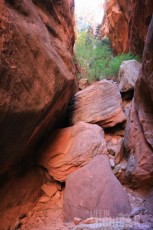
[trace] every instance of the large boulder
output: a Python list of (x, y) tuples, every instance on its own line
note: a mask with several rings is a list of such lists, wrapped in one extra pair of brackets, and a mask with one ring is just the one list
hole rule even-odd
[(68, 111), (69, 121), (70, 119), (70, 124), (75, 124), (79, 121), (82, 121), (94, 124), (98, 124), (104, 128), (108, 127), (112, 127), (119, 123), (123, 123), (126, 119), (121, 106), (121, 98), (119, 90), (117, 84), (111, 81), (106, 80), (102, 80), (100, 81), (95, 83), (85, 89), (81, 91), (76, 93), (76, 94), (71, 100)]
[(97, 214), (99, 218), (106, 217), (118, 217), (121, 215), (130, 213), (130, 206), (127, 194), (123, 188), (120, 183), (113, 174), (110, 166), (108, 157), (103, 155), (99, 155), (94, 158), (90, 163), (77, 171), (73, 173), (68, 176), (66, 182), (66, 186), (64, 194), (64, 216), (67, 221), (72, 221), (74, 217), (79, 217), (77, 218), (85, 219), (93, 216), (97, 217), (96, 214)]
[(49, 173), (54, 179), (62, 182), (65, 181), (68, 175), (86, 164), (95, 156), (99, 154), (107, 154), (106, 143), (104, 139), (104, 133), (101, 127), (94, 125), (82, 122), (78, 122), (77, 124), (71, 127), (66, 128), (57, 130), (47, 141), (44, 145), (41, 150), (42, 156), (39, 163), (47, 169)]
[(60, 117), (64, 115), (68, 102), (74, 91), (74, 79), (75, 69), (73, 61), (73, 46), (75, 38), (73, 28), (74, 22), (73, 18), (74, 8), (74, 4), (73, 0), (61, 0), (57, 1), (41, 0), (38, 1), (34, 0), (21, 1), (15, 0), (2, 0), (0, 3), (0, 16), (1, 26), (0, 49), (1, 49), (0, 56), (1, 63), (0, 68), (0, 115), (0, 128), (1, 132), (0, 143), (0, 174), (4, 173), (11, 169), (15, 164), (20, 162), (26, 154), (28, 159), (30, 154), (35, 154), (34, 146), (37, 147), (38, 139), (52, 129), (56, 122)]
[(119, 86), (120, 92), (127, 92), (129, 91), (134, 90), (135, 84), (139, 76), (139, 72), (141, 67), (141, 65), (138, 61), (134, 60), (130, 60), (128, 61), (123, 61), (120, 67), (118, 79), (119, 81)]
[(127, 172), (130, 180), (134, 185), (141, 186), (143, 183), (143, 187), (150, 184), (153, 185), (153, 131), (152, 133), (153, 127), (153, 79), (153, 21), (153, 17), (150, 25), (143, 56), (142, 68), (140, 74), (139, 78), (137, 81), (135, 88), (135, 94), (132, 111), (129, 120), (127, 124), (126, 133), (125, 143), (126, 149), (129, 155), (128, 171)]

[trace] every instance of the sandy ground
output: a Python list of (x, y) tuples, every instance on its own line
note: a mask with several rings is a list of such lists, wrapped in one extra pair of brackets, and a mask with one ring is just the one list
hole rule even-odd
[(21, 221), (22, 224), (20, 228), (18, 229), (25, 230), (67, 230), (75, 228), (73, 223), (65, 223), (64, 221), (62, 209), (63, 203), (63, 198), (61, 194), (61, 198), (57, 198), (55, 197), (51, 198), (49, 202), (44, 203), (38, 202), (37, 204), (33, 209), (33, 210), (28, 213), (27, 217), (22, 220)]

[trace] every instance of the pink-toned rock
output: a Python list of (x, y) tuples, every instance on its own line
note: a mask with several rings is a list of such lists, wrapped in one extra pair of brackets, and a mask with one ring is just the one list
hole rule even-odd
[(99, 154), (107, 154), (106, 143), (104, 139), (104, 133), (101, 127), (97, 125), (90, 124), (83, 122), (78, 122), (77, 124), (71, 127), (66, 128), (57, 130), (47, 141), (41, 150), (42, 156), (39, 162), (42, 166), (46, 168), (51, 176), (56, 180), (61, 181), (65, 181), (67, 176), (71, 173), (88, 163), (93, 157)]
[(44, 203), (46, 203), (50, 201), (50, 197), (48, 196), (42, 196), (39, 198), (39, 202)]
[(132, 90), (134, 90), (135, 84), (139, 76), (139, 72), (140, 72), (141, 65), (138, 61), (134, 60), (130, 60), (128, 61), (123, 61), (120, 67), (119, 73), (118, 77), (119, 85), (120, 92), (128, 92)]
[(44, 184), (41, 186), (41, 190), (45, 192), (44, 193), (48, 196), (51, 197), (56, 194), (57, 191), (59, 190), (57, 185), (52, 183), (50, 184)]
[(72, 99), (70, 103), (68, 113), (70, 121), (71, 124), (75, 124), (79, 121), (82, 121), (94, 124), (98, 124), (104, 128), (108, 127), (112, 127), (119, 123), (123, 123), (126, 119), (121, 106), (121, 98), (119, 90), (117, 86), (114, 82), (106, 80), (102, 80), (100, 81), (95, 83), (83, 90), (77, 93)]
[(124, 155), (124, 141), (123, 137), (112, 135), (114, 136), (112, 136), (108, 134), (106, 134), (105, 137), (107, 149), (109, 154), (113, 156), (115, 161), (115, 164), (119, 164), (123, 159)]
[(112, 217), (117, 217), (121, 214), (130, 214), (130, 206), (127, 194), (126, 193), (120, 183), (113, 174), (110, 166), (108, 157), (103, 155), (99, 155), (93, 159), (85, 166), (73, 173), (68, 176), (66, 182), (66, 186), (64, 194), (64, 216), (67, 221), (72, 221), (75, 216), (79, 218), (84, 219), (91, 217), (97, 217), (101, 218), (106, 215)]
[(153, 152), (150, 146), (147, 142), (144, 136), (141, 124), (139, 119), (135, 108), (134, 103), (133, 102), (131, 113), (129, 119), (127, 123), (125, 135), (125, 147), (126, 151), (129, 155), (128, 164), (126, 172), (130, 185), (136, 186), (136, 187), (144, 185), (151, 184), (153, 185)]

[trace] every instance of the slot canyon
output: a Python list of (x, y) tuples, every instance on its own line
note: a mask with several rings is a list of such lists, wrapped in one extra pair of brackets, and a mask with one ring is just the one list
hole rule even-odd
[[(92, 40), (95, 35), (94, 29), (89, 26), (88, 35), (94, 36), (85, 40), (86, 44), (99, 41), (98, 45), (93, 45), (96, 55), (101, 58), (99, 49), (107, 44), (109, 39), (110, 45), (103, 55), (106, 61), (106, 51), (110, 53), (109, 61), (132, 52), (132, 59), (123, 61), (117, 74), (108, 74), (105, 78), (103, 70), (110, 65), (108, 61), (103, 67), (102, 61), (98, 60), (98, 68), (102, 68), (99, 79), (88, 80), (88, 72), (81, 65), (76, 55), (77, 40), (79, 36), (77, 32), (75, 7), (77, 0), (0, 0), (0, 230), (69, 230), (101, 230), (136, 229), (153, 229), (153, 15), (153, 0), (113, 0), (99, 1), (103, 9), (99, 31), (98, 38)], [(96, 60), (94, 56), (92, 62), (88, 61), (87, 68), (92, 69)], [(85, 57), (89, 51), (85, 49)], [(79, 52), (83, 52), (82, 47)], [(81, 34), (86, 33), (87, 29)]]

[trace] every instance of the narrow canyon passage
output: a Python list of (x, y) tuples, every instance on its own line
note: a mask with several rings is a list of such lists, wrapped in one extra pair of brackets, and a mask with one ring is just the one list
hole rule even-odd
[(87, 1), (83, 0), (38, 0), (0, 0), (0, 131), (0, 230), (69, 230), (93, 230), (153, 229), (153, 83), (153, 4), (151, 0), (136, 1), (104, 0)]

